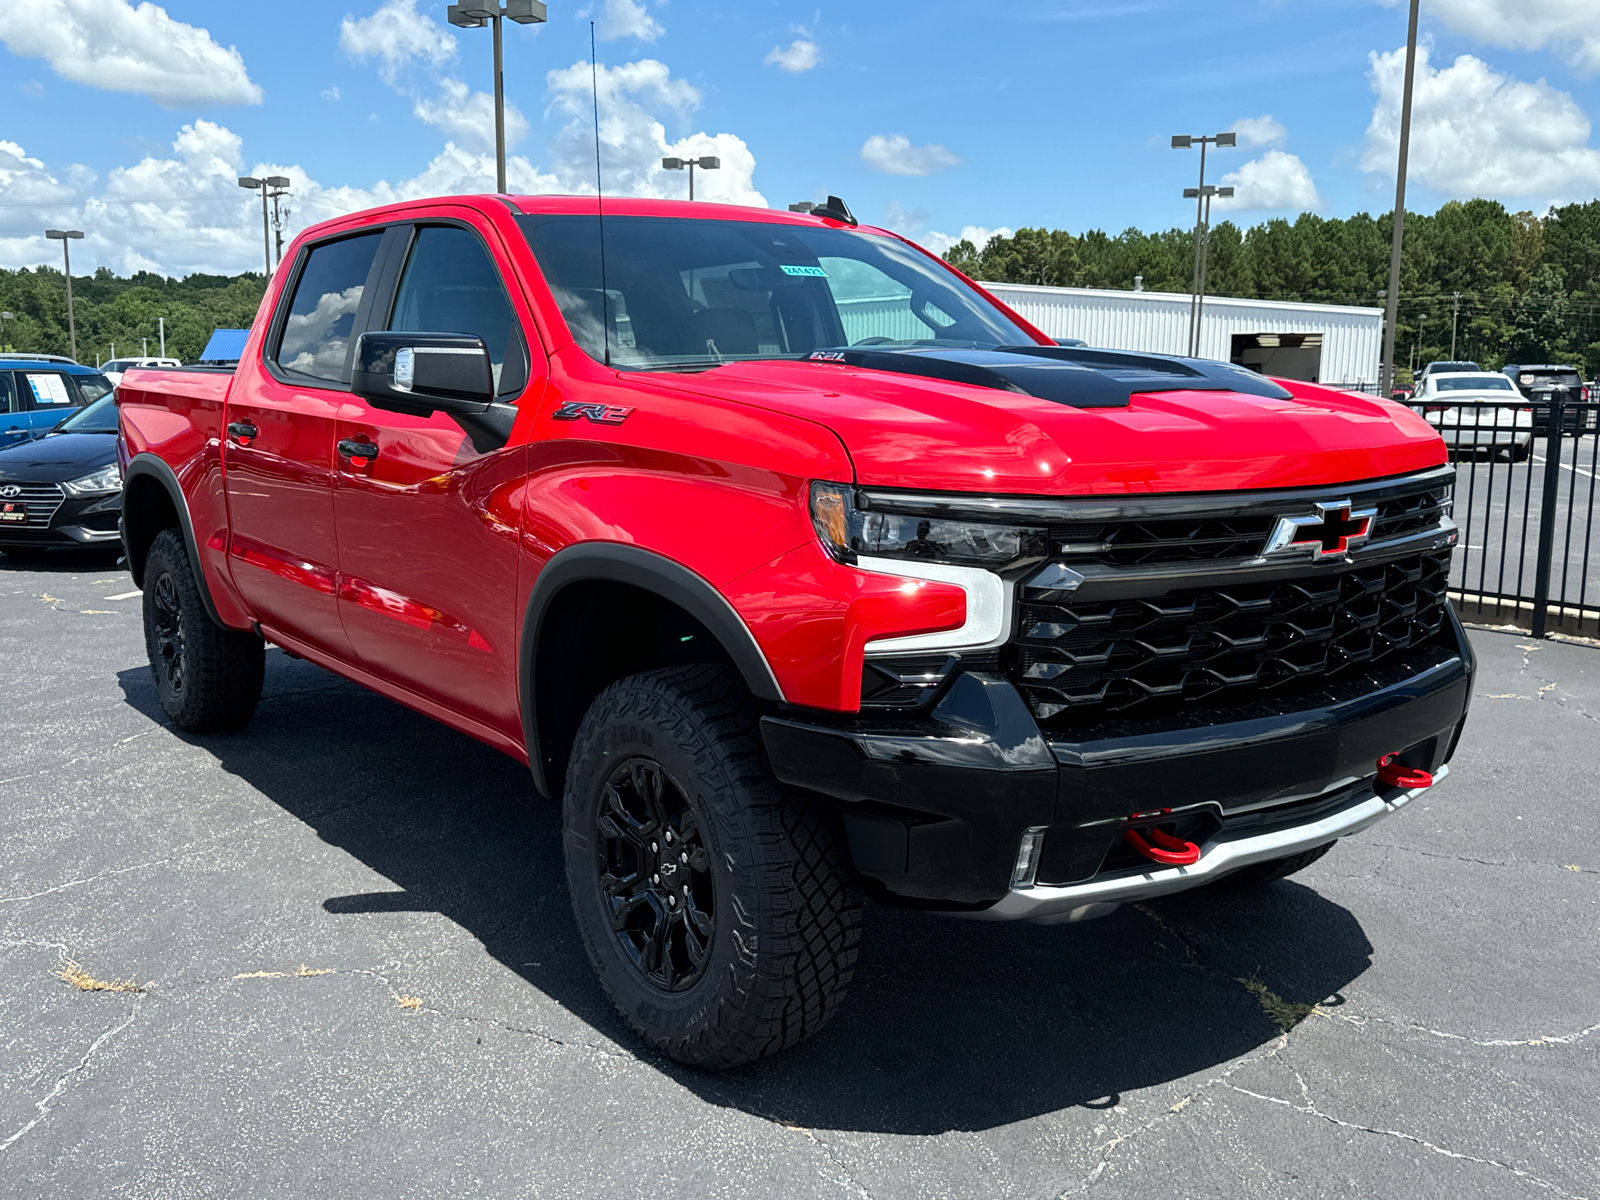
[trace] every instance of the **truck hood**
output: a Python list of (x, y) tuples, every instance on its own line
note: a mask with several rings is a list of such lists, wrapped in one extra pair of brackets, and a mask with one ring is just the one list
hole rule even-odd
[(1133, 393), (1125, 407), (1077, 407), (1030, 394), (830, 362), (776, 360), (729, 364), (696, 374), (649, 376), (653, 385), (750, 405), (819, 423), (839, 436), (852, 460), (860, 485), (1000, 494), (1077, 496), (1280, 488), (1356, 482), (1427, 469), (1446, 462), (1446, 449), (1437, 431), (1410, 409), (1390, 401), (1282, 379), (1288, 398), (1209, 389)]

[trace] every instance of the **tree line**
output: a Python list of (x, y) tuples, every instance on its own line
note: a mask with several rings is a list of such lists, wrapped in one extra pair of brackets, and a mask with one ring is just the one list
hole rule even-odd
[[(167, 355), (189, 363), (198, 358), (215, 328), (249, 328), (266, 287), (260, 272), (234, 276), (194, 274), (179, 280), (144, 271), (125, 279), (102, 267), (92, 275), (72, 277), (73, 305), (79, 360), (90, 365), (114, 357), (128, 357), (141, 355), (141, 339), (147, 339), (150, 356), (159, 353), (159, 318), (165, 318)], [(48, 267), (0, 271), (0, 310), (13, 313), (0, 332), (0, 347), (12, 352), (69, 353), (69, 330), (64, 272)]]
[[(1529, 212), (1511, 212), (1496, 201), (1451, 201), (1432, 214), (1406, 214), (1395, 360), (1400, 367), (1450, 357), (1453, 327), (1456, 356), (1495, 370), (1508, 363), (1568, 363), (1585, 368), (1588, 379), (1600, 374), (1600, 200), (1554, 207), (1541, 217)], [(1392, 232), (1391, 214), (1327, 218), (1308, 213), (1244, 228), (1226, 220), (1211, 227), (1208, 251), (1208, 295), (1382, 307), (1389, 274)], [(1036, 228), (993, 239), (980, 250), (967, 240), (948, 250), (946, 260), (977, 280), (1090, 288), (1132, 289), (1140, 275), (1145, 290), (1188, 293), (1191, 283), (1195, 232), (1176, 228), (1148, 235), (1132, 227), (1117, 235)]]

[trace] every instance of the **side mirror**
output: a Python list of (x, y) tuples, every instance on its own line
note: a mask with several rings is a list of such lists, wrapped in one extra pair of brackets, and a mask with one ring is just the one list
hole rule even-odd
[(490, 356), (481, 338), (471, 335), (397, 332), (367, 332), (358, 338), (352, 374), (352, 391), (378, 408), (424, 417), (440, 410), (451, 416), (484, 414), (496, 396)]

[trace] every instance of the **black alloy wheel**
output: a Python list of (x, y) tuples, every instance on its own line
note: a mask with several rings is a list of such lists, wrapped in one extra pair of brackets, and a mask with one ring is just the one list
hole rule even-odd
[(152, 667), (181, 705), (185, 684), (185, 653), (183, 615), (176, 582), (170, 571), (164, 571), (152, 582)]
[(705, 971), (714, 932), (716, 902), (709, 855), (695, 815), (681, 790), (661, 764), (645, 757), (619, 763), (607, 780), (597, 824), (596, 865), (615, 936), (627, 957), (647, 980), (666, 991), (679, 992), (693, 985)]

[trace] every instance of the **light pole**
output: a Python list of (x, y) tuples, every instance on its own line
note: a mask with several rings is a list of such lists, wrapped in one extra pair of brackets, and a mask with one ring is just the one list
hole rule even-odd
[(697, 159), (684, 159), (673, 157), (662, 158), (662, 168), (669, 170), (681, 170), (687, 168), (689, 175), (689, 201), (694, 201), (694, 171), (696, 167), (706, 170), (720, 169), (720, 158), (713, 156), (707, 156)]
[(74, 362), (77, 358), (69, 245), (70, 240), (81, 239), (85, 236), (82, 231), (72, 230), (47, 230), (45, 236), (49, 239), (62, 241), (65, 269), (67, 303), (69, 323), (70, 355)]
[(1394, 379), (1394, 354), (1398, 305), (1408, 158), (1419, 11), (1419, 0), (1410, 0), (1408, 35), (1399, 142), (1395, 204), (1393, 218), (1391, 259), (1387, 303), (1383, 364), (1381, 370), (1381, 394), (1392, 394)]
[(1199, 325), (1199, 311), (1201, 303), (1202, 273), (1202, 247), (1207, 217), (1205, 189), (1206, 146), (1214, 144), (1219, 148), (1230, 148), (1236, 146), (1236, 132), (1226, 132), (1211, 136), (1174, 135), (1170, 140), (1173, 149), (1187, 149), (1199, 144), (1200, 152), (1199, 188), (1186, 190), (1185, 197), (1192, 196), (1197, 200), (1196, 242), (1191, 299), (1189, 343), (1188, 353), (1193, 357), (1198, 357), (1200, 336)]
[(1234, 188), (1206, 185), (1197, 189), (1184, 189), (1184, 197), (1202, 199), (1204, 206), (1204, 215), (1201, 227), (1198, 284), (1194, 306), (1194, 323), (1196, 332), (1191, 335), (1193, 342), (1192, 356), (1198, 357), (1201, 338), (1198, 331), (1203, 329), (1203, 307), (1207, 284), (1210, 209), (1213, 197), (1228, 199), (1234, 197)]
[(14, 320), (14, 314), (9, 311), (0, 311), (0, 350), (3, 350), (6, 344), (3, 335), (5, 322)]
[(159, 316), (158, 320), (159, 340), (160, 356), (166, 358), (166, 353), (164, 327), (164, 316)]
[(499, 194), (507, 194), (502, 35), (502, 19), (507, 17), (520, 24), (544, 23), (547, 19), (546, 5), (540, 0), (506, 0), (503, 6), (498, 0), (463, 0), (447, 7), (447, 19), (450, 24), (462, 28), (480, 28), (492, 22), (495, 116), (496, 170), (496, 187)]
[(268, 203), (270, 189), (287, 188), (292, 181), (286, 177), (278, 176), (272, 176), (264, 178), (241, 177), (237, 180), (239, 186), (248, 190), (260, 190), (262, 198), (262, 211), (265, 276), (271, 277), (273, 266), (269, 228)]

